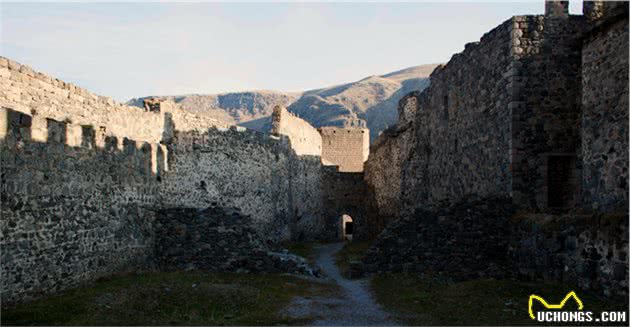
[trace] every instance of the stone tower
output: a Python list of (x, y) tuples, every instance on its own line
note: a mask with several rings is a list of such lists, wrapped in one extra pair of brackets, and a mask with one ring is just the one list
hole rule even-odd
[(545, 16), (554, 17), (569, 17), (569, 1), (564, 1), (552, 0), (545, 2)]

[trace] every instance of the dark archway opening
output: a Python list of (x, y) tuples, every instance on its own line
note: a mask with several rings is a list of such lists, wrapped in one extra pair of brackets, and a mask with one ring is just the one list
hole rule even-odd
[(340, 219), (340, 236), (341, 240), (343, 240), (352, 241), (353, 233), (353, 218), (347, 214), (343, 214)]

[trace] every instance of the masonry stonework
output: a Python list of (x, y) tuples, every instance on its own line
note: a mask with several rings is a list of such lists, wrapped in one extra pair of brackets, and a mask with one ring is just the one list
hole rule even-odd
[(322, 137), (316, 128), (312, 126), (307, 122), (292, 114), (285, 108), (281, 106), (275, 106), (272, 115), (272, 134), (277, 136), (284, 135), (288, 137), (296, 154), (301, 156), (306, 155), (317, 156), (321, 156), (322, 152)]
[[(3, 303), (17, 302), (55, 292), (118, 272), (159, 269), (160, 252), (155, 250), (170, 231), (162, 229), (156, 237), (155, 212), (195, 210), (210, 207), (235, 208), (252, 219), (240, 220), (243, 230), (254, 231), (262, 244), (274, 244), (281, 241), (323, 239), (326, 227), (322, 205), (322, 167), (317, 144), (309, 149), (309, 144), (320, 137), (317, 130), (288, 115), (280, 117), (281, 130), (274, 136), (223, 125), (211, 118), (186, 112), (172, 102), (159, 100), (149, 101), (146, 109), (126, 106), (46, 75), (6, 58), (0, 58), (0, 99), (1, 197), (2, 297)], [(238, 243), (229, 243), (227, 255), (239, 256)], [(288, 259), (272, 256), (271, 260), (284, 262)], [(294, 269), (283, 264), (273, 269)], [(209, 249), (206, 257), (213, 257)]]
[[(374, 235), (379, 233), (365, 262), (370, 271), (414, 271), (422, 273), (434, 271), (463, 278), (467, 274), (486, 276), (497, 267), (522, 278), (561, 280), (607, 295), (628, 294), (628, 243), (627, 239), (628, 173), (628, 2), (584, 2), (584, 15), (568, 15), (566, 2), (547, 3), (547, 16), (514, 16), (484, 35), (431, 74), (430, 87), (421, 92), (409, 94), (399, 105), (400, 122), (379, 137), (365, 166), (369, 214), (365, 225)], [(492, 267), (483, 264), (471, 272), (465, 258), (480, 258), (490, 263), (492, 257), (503, 258)], [(496, 205), (498, 199), (504, 199), (505, 209), (471, 218), (475, 211), (483, 212)], [(485, 235), (478, 246), (467, 245), (471, 234)], [(495, 254), (485, 257), (479, 246), (487, 246)], [(441, 253), (434, 259), (425, 253)], [(548, 218), (537, 221), (539, 213)], [(443, 248), (443, 241), (449, 244), (448, 251)], [(457, 210), (468, 206), (469, 212)]]
[(585, 36), (582, 54), (582, 137), (584, 204), (593, 209), (607, 211), (624, 210), (628, 208), (628, 107), (628, 86), (620, 81), (628, 81), (628, 14), (623, 10), (624, 3), (605, 2), (598, 5), (599, 11), (592, 10), (584, 15), (591, 17), (609, 17), (604, 20), (596, 20)]
[(306, 259), (288, 253), (276, 251), (267, 243), (257, 235), (249, 216), (242, 214), (238, 208), (229, 208), (217, 206), (211, 206), (202, 210), (195, 208), (177, 208), (158, 211), (156, 222), (156, 250), (155, 254), (157, 265), (161, 270), (169, 271), (186, 270), (197, 270), (221, 272), (256, 273), (296, 273), (319, 277), (319, 271), (310, 267)]
[[(225, 207), (237, 207), (245, 214), (252, 217), (254, 227), (262, 236), (272, 241), (286, 241), (298, 236), (311, 239), (316, 238), (321, 230), (319, 203), (320, 178), (319, 173), (320, 166), (319, 159), (297, 156), (289, 145), (289, 140), (285, 137), (275, 137), (238, 127), (222, 130), (212, 128), (204, 132), (176, 132), (174, 139), (169, 145), (169, 173), (163, 180), (161, 188), (161, 206), (165, 208), (172, 207), (202, 208), (214, 205)], [(310, 201), (305, 201), (304, 197), (312, 197)]]
[(517, 215), (510, 220), (510, 242), (507, 253), (509, 257), (508, 265), (514, 276), (530, 280), (559, 281), (607, 296), (619, 296), (627, 298), (628, 292), (628, 214), (568, 213), (555, 215), (542, 213), (531, 214)]
[[(9, 302), (54, 292), (119, 271), (150, 269), (152, 265), (154, 212), (149, 209), (158, 197), (157, 171), (152, 170), (152, 154), (161, 145), (109, 136), (89, 125), (76, 125), (2, 108), (0, 114), (5, 131), (0, 137), (1, 165), (1, 232), (2, 300)], [(44, 142), (36, 140), (35, 135), (45, 135)]]
[(511, 181), (509, 175), (510, 117), (508, 108), (509, 98), (507, 74), (510, 62), (510, 38), (513, 21), (509, 20), (482, 36), (480, 42), (467, 44), (463, 52), (455, 55), (446, 65), (438, 66), (431, 75), (430, 86), (423, 92), (412, 95), (415, 115), (411, 123), (412, 130), (410, 157), (401, 163), (401, 200), (403, 208), (411, 212), (416, 206), (437, 205), (444, 201), (457, 201), (470, 195), (489, 196), (510, 193)]
[(316, 129), (281, 107), (274, 108), (271, 135), (226, 125), (202, 114), (191, 114), (170, 101), (147, 99), (144, 109), (126, 106), (46, 75), (7, 58), (0, 57), (0, 193), (1, 302), (12, 303), (60, 291), (116, 272), (164, 269), (201, 269), (223, 271), (280, 271), (316, 275), (303, 260), (273, 252), (279, 242), (309, 240), (342, 240), (344, 215), (352, 217), (355, 239), (375, 239), (363, 266), (369, 272), (399, 271), (450, 276), (458, 279), (506, 277), (565, 281), (607, 295), (628, 295), (628, 3), (584, 2), (584, 15), (569, 15), (566, 0), (546, 4), (546, 15), (511, 17), (433, 71), (428, 89), (403, 96), (399, 104), (399, 124), (388, 129), (369, 147), (369, 130), (360, 127)]
[(343, 215), (349, 215), (352, 219), (354, 228), (353, 239), (367, 239), (366, 208), (366, 189), (364, 181), (364, 176), (362, 172), (342, 172), (335, 166), (327, 166), (322, 168), (322, 205), (324, 217), (325, 240), (332, 241), (343, 240), (342, 230)]
[(322, 164), (329, 165), (339, 166), (339, 170), (343, 172), (359, 172), (363, 171), (363, 166), (369, 155), (369, 130), (365, 128), (349, 128), (327, 127), (318, 128), (322, 138)]

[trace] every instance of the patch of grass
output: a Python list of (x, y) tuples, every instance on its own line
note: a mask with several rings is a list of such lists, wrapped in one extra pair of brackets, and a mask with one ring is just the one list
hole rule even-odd
[(262, 274), (258, 275), (227, 273), (173, 272), (124, 275), (97, 281), (93, 285), (72, 289), (57, 295), (7, 308), (2, 308), (1, 325), (249, 325), (304, 324), (306, 321), (292, 321), (281, 316), (279, 312), (295, 296), (313, 296), (327, 293), (332, 286), (292, 276), (277, 274)]
[[(596, 318), (602, 310), (611, 311), (628, 311), (627, 303), (623, 299), (619, 300), (604, 299), (590, 295), (573, 288), (559, 284), (532, 283), (503, 280), (476, 280), (454, 283), (430, 279), (423, 279), (416, 276), (401, 274), (385, 274), (375, 276), (371, 282), (371, 288), (378, 302), (389, 311), (401, 322), (412, 325), (532, 325), (541, 324), (528, 317), (528, 300), (531, 293), (541, 296), (550, 303), (559, 303), (569, 291), (575, 290), (583, 302), (585, 311), (593, 311)], [(571, 310), (576, 310), (576, 305), (572, 303), (566, 305)], [(542, 310), (542, 306), (535, 305), (534, 311)]]
[(339, 268), (342, 274), (346, 276), (348, 275), (349, 263), (352, 261), (360, 261), (367, 251), (370, 245), (370, 243), (366, 241), (353, 241), (351, 242), (346, 242), (344, 246), (336, 255), (335, 260), (336, 264)]

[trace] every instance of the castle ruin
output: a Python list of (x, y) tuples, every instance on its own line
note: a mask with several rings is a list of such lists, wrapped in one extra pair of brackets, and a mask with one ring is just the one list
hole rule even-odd
[[(352, 238), (375, 240), (363, 265), (366, 272), (399, 271), (444, 274), (461, 278), (518, 276), (525, 278), (569, 281), (607, 295), (628, 294), (628, 3), (585, 1), (583, 15), (569, 15), (567, 1), (547, 2), (545, 15), (512, 17), (481, 37), (431, 74), (431, 86), (422, 92), (411, 92), (399, 102), (399, 123), (385, 131), (370, 148), (368, 130), (361, 127), (317, 129), (280, 106), (274, 108), (271, 134), (250, 131), (183, 110), (170, 102), (153, 99), (145, 102), (145, 109), (127, 106), (39, 72), (8, 58), (0, 57), (1, 240), (2, 300), (10, 303), (49, 294), (118, 272), (156, 269), (164, 257), (178, 267), (186, 267), (186, 255), (176, 251), (169, 233), (180, 233), (188, 248), (196, 248), (191, 242), (208, 242), (225, 234), (202, 235), (193, 229), (209, 225), (182, 218), (199, 211), (226, 224), (244, 225), (232, 230), (249, 233), (265, 244), (302, 240), (338, 240), (346, 238), (348, 216), (352, 218)], [(233, 246), (226, 236), (221, 247)], [(242, 215), (249, 218), (229, 222)]]
[(464, 278), (484, 276), (503, 277), (510, 275), (533, 279), (562, 280), (607, 294), (628, 293), (628, 2), (584, 1), (583, 15), (568, 15), (568, 1), (546, 2), (546, 15), (515, 16), (483, 35), (479, 42), (470, 43), (447, 63), (435, 69), (430, 77), (430, 86), (422, 92), (413, 92), (400, 100), (398, 124), (387, 130), (371, 148), (366, 170), (366, 181), (371, 205), (367, 225), (372, 235), (379, 235), (366, 261), (367, 270), (431, 272)]

